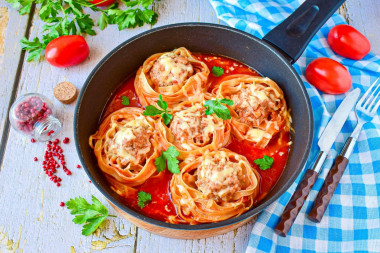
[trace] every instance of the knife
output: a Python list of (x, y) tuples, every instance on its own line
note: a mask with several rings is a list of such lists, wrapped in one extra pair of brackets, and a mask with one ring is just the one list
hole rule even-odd
[(285, 208), (275, 229), (275, 232), (279, 235), (285, 237), (290, 229), (310, 191), (316, 181), (329, 152), (336, 138), (344, 124), (349, 114), (357, 102), (360, 94), (360, 89), (357, 88), (348, 94), (340, 105), (327, 125), (319, 139), (318, 144), (320, 151), (312, 167), (306, 171), (302, 180)]

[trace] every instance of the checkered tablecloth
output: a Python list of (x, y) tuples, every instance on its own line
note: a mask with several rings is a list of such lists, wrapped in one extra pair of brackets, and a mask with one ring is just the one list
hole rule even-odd
[[(275, 234), (273, 229), (276, 225), (283, 210), (295, 189), (303, 174), (299, 176), (294, 184), (275, 202), (263, 211), (254, 225), (249, 241), (247, 252), (380, 252), (380, 119), (377, 115), (372, 122), (365, 125), (350, 158), (350, 162), (340, 182), (321, 223), (317, 224), (310, 221), (306, 217), (329, 169), (356, 124), (355, 114), (352, 112), (335, 142), (322, 171), (310, 194), (287, 237), (283, 238)], [(341, 63), (347, 67), (352, 76), (353, 82), (353, 88), (359, 87), (363, 93), (380, 74), (380, 57), (371, 53), (361, 60), (357, 61), (346, 59), (335, 54), (330, 48), (327, 42), (327, 34), (334, 25), (346, 23), (343, 17), (338, 14), (334, 14), (316, 35), (298, 61), (293, 65), (302, 78), (311, 100), (314, 114), (315, 132), (313, 147), (306, 167), (310, 166), (310, 162), (318, 151), (317, 142), (318, 137), (343, 99), (345, 95), (330, 95), (320, 92), (308, 83), (303, 75), (307, 64), (319, 57), (328, 57)], [(304, 1), (298, 0), (224, 0), (210, 0), (219, 18), (231, 26), (249, 33), (261, 38), (296, 9)]]

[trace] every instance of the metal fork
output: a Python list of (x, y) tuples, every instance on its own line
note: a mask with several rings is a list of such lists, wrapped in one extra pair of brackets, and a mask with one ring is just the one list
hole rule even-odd
[(379, 77), (368, 89), (358, 102), (355, 108), (355, 111), (357, 119), (357, 124), (351, 135), (347, 140), (339, 156), (338, 155), (333, 166), (330, 170), (318, 195), (314, 202), (314, 206), (307, 217), (314, 222), (320, 222), (327, 207), (330, 201), (349, 161), (349, 158), (352, 152), (358, 138), (363, 125), (371, 121), (374, 117), (380, 105), (380, 82)]

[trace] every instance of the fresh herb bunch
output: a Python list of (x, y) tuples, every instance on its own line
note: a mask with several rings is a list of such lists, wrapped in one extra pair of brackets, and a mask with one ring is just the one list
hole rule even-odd
[(157, 100), (157, 105), (162, 109), (159, 109), (156, 107), (152, 105), (148, 105), (143, 113), (144, 116), (152, 116), (161, 115), (162, 118), (165, 125), (168, 125), (170, 122), (173, 116), (170, 114), (168, 110), (167, 111), (168, 106), (167, 102), (164, 101), (162, 95), (159, 95), (159, 100)]
[(149, 7), (153, 4), (154, 0), (122, 0), (127, 9), (119, 9), (117, 3), (113, 4), (106, 9), (101, 9), (87, 0), (5, 0), (12, 4), (14, 8), (18, 8), (19, 13), (22, 15), (30, 13), (33, 4), (41, 4), (39, 15), (42, 21), (46, 23), (43, 27), (43, 32), (42, 39), (37, 37), (30, 40), (24, 37), (20, 42), (23, 50), (29, 51), (29, 55), (26, 61), (38, 61), (43, 51), (51, 40), (63, 35), (79, 35), (84, 34), (93, 35), (97, 34), (94, 30), (95, 22), (89, 15), (85, 13), (83, 8), (87, 7), (95, 12), (101, 12), (96, 24), (100, 30), (104, 30), (108, 24), (116, 24), (120, 30), (127, 28), (133, 28), (147, 24), (155, 24), (157, 20), (157, 14)]
[(231, 106), (233, 105), (233, 101), (229, 99), (224, 98), (222, 99), (208, 100), (204, 102), (204, 107), (206, 107), (205, 115), (210, 115), (213, 113), (214, 113), (220, 118), (224, 120), (229, 119), (231, 119), (231, 116), (229, 110), (224, 104)]
[(101, 224), (108, 217), (117, 217), (112, 215), (108, 215), (108, 209), (94, 196), (92, 196), (92, 200), (93, 204), (89, 204), (86, 199), (81, 197), (77, 197), (66, 202), (67, 209), (71, 209), (71, 214), (76, 216), (72, 221), (76, 224), (84, 224), (82, 231), (83, 235), (87, 236), (93, 233)]

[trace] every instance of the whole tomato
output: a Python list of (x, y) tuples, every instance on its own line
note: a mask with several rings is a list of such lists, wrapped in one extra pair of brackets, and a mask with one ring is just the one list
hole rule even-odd
[(45, 57), (48, 62), (53, 66), (62, 68), (65, 67), (70, 67), (79, 64), (87, 58), (89, 54), (89, 48), (85, 40), (82, 36), (78, 35), (65, 35), (57, 38), (49, 42), (49, 43), (45, 49)]
[(347, 92), (351, 87), (352, 83), (352, 79), (350, 74), (346, 68), (341, 64), (334, 60), (327, 58), (319, 58), (314, 60), (307, 66), (305, 74), (308, 81), (315, 87), (323, 92), (330, 94), (339, 94)]
[(353, 27), (345, 24), (341, 24), (334, 27), (329, 31), (328, 38), (328, 42), (333, 51), (338, 54), (344, 57), (355, 60), (360, 60), (369, 53), (371, 47), (369, 42), (367, 38)]
[(91, 3), (97, 6), (106, 6), (110, 5), (116, 1), (114, 0), (91, 0), (93, 1), (88, 1)]

